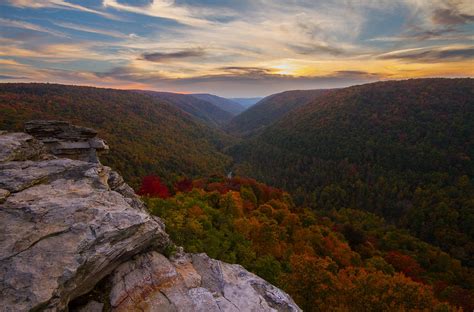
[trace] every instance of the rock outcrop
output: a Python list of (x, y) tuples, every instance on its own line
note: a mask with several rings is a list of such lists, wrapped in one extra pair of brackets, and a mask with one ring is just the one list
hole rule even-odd
[(43, 157), (46, 157), (46, 150), (43, 145), (31, 136), (25, 133), (12, 133), (0, 132), (1, 137), (0, 146), (0, 162), (12, 161), (31, 160), (38, 160)]
[[(103, 277), (109, 274), (119, 265), (133, 256), (150, 248), (162, 249), (169, 241), (160, 220), (149, 215), (140, 201), (126, 185), (116, 179), (118, 175), (109, 168), (99, 164), (69, 159), (49, 159), (37, 161), (25, 160), (0, 162), (0, 188), (4, 197), (0, 210), (0, 286), (2, 293), (0, 300), (1, 311), (56, 310), (65, 310), (69, 300), (90, 291)], [(14, 133), (0, 135), (0, 151), (6, 148), (4, 143), (20, 136)], [(30, 138), (26, 141), (32, 146), (37, 146), (37, 142)], [(31, 155), (38, 157), (40, 151), (31, 151)], [(21, 155), (23, 159), (25, 154), (22, 149)]]
[[(89, 311), (299, 311), (297, 307), (288, 295), (237, 265), (232, 265), (211, 259), (203, 254), (196, 255), (180, 253), (176, 257), (169, 259), (163, 255), (165, 249), (172, 245), (160, 219), (149, 214), (144, 205), (118, 173), (100, 163), (95, 155), (96, 150), (104, 149), (93, 130), (73, 126), (63, 122), (38, 121), (26, 124), (29, 134), (0, 132), (0, 311), (64, 311), (75, 298), (82, 297), (101, 284), (108, 284), (101, 299), (75, 305), (72, 310)], [(68, 145), (73, 141), (80, 145)]]
[(70, 123), (62, 121), (50, 121), (36, 120), (25, 123), (25, 132), (33, 136), (44, 144), (50, 153), (59, 157), (63, 157), (97, 163), (99, 163), (98, 154), (106, 153), (109, 148), (105, 141), (97, 137), (97, 132), (93, 129), (71, 125)]
[(300, 311), (287, 294), (246, 270), (239, 265), (233, 265), (212, 259), (204, 254), (188, 254), (180, 253), (170, 260), (156, 252), (149, 252), (141, 255), (119, 266), (111, 276), (111, 285), (110, 302), (114, 311), (193, 311), (212, 312), (229, 311), (233, 312), (244, 311)]

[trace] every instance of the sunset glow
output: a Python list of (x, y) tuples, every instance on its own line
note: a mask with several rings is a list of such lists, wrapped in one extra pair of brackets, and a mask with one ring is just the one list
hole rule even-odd
[(369, 0), (295, 1), (273, 0), (236, 1), (230, 0), (89, 0), (85, 1), (61, 0), (7, 0), (0, 3), (0, 82), (51, 82), (123, 88), (136, 88), (182, 92), (207, 92), (225, 96), (261, 96), (289, 89), (310, 89), (345, 86), (379, 80), (427, 77), (468, 77), (474, 75), (474, 6), (470, 0), (417, 0), (377, 1)]

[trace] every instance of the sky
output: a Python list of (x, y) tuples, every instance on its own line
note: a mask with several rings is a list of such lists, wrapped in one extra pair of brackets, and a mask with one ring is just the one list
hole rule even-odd
[(332, 88), (383, 80), (429, 77), (474, 77), (474, 1), (468, 0), (173, 0), (0, 0), (0, 82), (45, 82), (129, 89), (143, 89), (187, 93), (210, 93), (227, 97), (242, 97), (263, 96), (286, 90)]

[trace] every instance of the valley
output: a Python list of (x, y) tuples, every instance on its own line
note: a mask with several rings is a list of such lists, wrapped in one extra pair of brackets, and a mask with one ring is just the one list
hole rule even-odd
[(343, 310), (355, 305), (360, 312), (368, 305), (375, 311), (432, 307), (445, 311), (460, 307), (467, 311), (474, 309), (474, 181), (474, 99), (474, 79), (421, 79), (381, 82), (337, 89), (287, 91), (264, 98), (249, 108), (231, 100), (208, 94), (184, 94), (148, 91), (120, 90), (50, 84), (0, 84), (0, 125), (2, 130), (20, 131), (26, 121), (37, 119), (64, 120), (96, 129), (111, 147), (110, 153), (101, 157), (103, 163), (117, 169), (144, 199), (151, 213), (163, 219), (172, 240), (190, 252), (205, 252), (213, 258), (239, 264), (288, 292), (305, 311), (317, 306), (322, 310), (337, 307)]

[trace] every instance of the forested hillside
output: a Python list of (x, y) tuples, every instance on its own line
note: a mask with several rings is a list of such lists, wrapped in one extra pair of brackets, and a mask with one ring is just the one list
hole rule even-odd
[(472, 180), (474, 172), (474, 79), (421, 79), (413, 80), (375, 83), (332, 91), (293, 111), (259, 135), (236, 146), (231, 150), (239, 174), (253, 177), (292, 192), (298, 203), (304, 203), (319, 211), (329, 211), (350, 208), (372, 212), (410, 231), (423, 240), (435, 244), (470, 266), (474, 266), (474, 184)]
[(22, 130), (24, 122), (34, 119), (47, 119), (66, 120), (79, 125), (91, 127), (99, 131), (99, 135), (107, 140), (111, 148), (110, 154), (102, 157), (103, 162), (119, 170), (129, 182), (136, 186), (143, 175), (154, 173), (169, 177), (182, 174), (193, 176), (216, 173), (224, 173), (231, 159), (219, 151), (227, 143), (228, 137), (205, 125), (186, 113), (163, 101), (136, 92), (49, 84), (0, 84), (0, 128), (8, 130)]
[(232, 118), (234, 114), (229, 112), (210, 102), (188, 94), (182, 94), (166, 92), (144, 91), (138, 91), (139, 93), (146, 94), (159, 100), (174, 106), (200, 120), (210, 126), (215, 127), (220, 127), (228, 123)]
[(287, 91), (269, 96), (263, 99), (242, 113), (232, 119), (226, 128), (230, 132), (234, 134), (246, 136), (253, 134), (263, 129), (267, 126), (277, 121), (291, 111), (328, 92), (325, 90), (295, 90), (293, 91)]
[[(174, 183), (150, 176), (145, 178), (140, 192), (145, 198), (151, 212), (163, 218), (168, 232), (177, 244), (192, 252), (207, 252), (210, 256), (232, 263), (238, 263), (287, 291), (305, 311), (406, 311), (411, 310), (454, 311), (453, 305), (470, 312), (474, 307), (474, 277), (472, 269), (461, 266), (460, 262), (440, 250), (412, 236), (408, 232), (389, 225), (383, 219), (370, 213), (349, 209), (326, 212), (296, 206), (291, 196), (283, 191), (246, 178), (223, 178), (216, 176), (196, 180), (178, 179)], [(447, 301), (452, 307), (442, 303)]]

